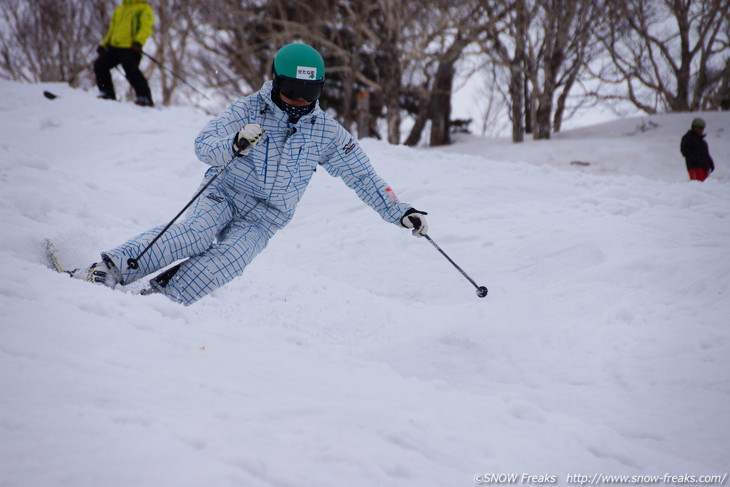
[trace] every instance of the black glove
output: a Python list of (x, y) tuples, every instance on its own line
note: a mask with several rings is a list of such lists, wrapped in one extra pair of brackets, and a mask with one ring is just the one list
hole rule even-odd
[(98, 45), (96, 50), (97, 54), (101, 55), (105, 53), (107, 50), (105, 46), (99, 45)]
[(132, 46), (132, 50), (137, 53), (140, 54), (141, 54), (142, 50), (142, 46), (140, 43), (136, 42), (134, 42)]
[(428, 233), (428, 226), (425, 218), (426, 212), (421, 211), (411, 208), (405, 212), (400, 221), (401, 226), (413, 229), (412, 234), (418, 237), (422, 237)]

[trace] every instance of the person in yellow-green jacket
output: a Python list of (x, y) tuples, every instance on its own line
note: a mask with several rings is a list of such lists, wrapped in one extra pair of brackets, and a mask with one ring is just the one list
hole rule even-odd
[(120, 64), (124, 69), (126, 77), (136, 93), (135, 104), (143, 106), (154, 106), (148, 82), (139, 68), (142, 54), (142, 47), (153, 32), (154, 16), (153, 10), (146, 0), (123, 0), (113, 13), (109, 30), (101, 43), (97, 48), (98, 57), (93, 65), (100, 98), (115, 100), (116, 96), (110, 70)]

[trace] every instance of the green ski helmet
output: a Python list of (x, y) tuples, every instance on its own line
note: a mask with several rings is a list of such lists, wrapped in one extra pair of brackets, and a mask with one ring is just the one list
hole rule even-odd
[(273, 70), (275, 86), (281, 94), (292, 100), (303, 98), (310, 102), (314, 102), (320, 97), (325, 79), (325, 68), (323, 58), (315, 49), (308, 45), (300, 43), (292, 43), (281, 48), (274, 57)]
[(699, 127), (700, 128), (705, 128), (706, 126), (706, 122), (701, 118), (695, 118), (692, 122), (691, 128)]

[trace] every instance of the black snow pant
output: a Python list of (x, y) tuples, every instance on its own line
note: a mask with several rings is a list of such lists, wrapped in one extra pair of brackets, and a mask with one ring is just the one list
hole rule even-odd
[(136, 52), (130, 48), (123, 48), (107, 47), (94, 62), (93, 66), (99, 91), (114, 100), (116, 96), (110, 70), (121, 63), (127, 79), (135, 91), (138, 98), (141, 97), (146, 97), (151, 101), (151, 92), (147, 80), (139, 69), (139, 65), (141, 60), (141, 53)]

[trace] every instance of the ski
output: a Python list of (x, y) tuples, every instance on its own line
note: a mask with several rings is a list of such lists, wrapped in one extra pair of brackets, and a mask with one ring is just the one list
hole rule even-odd
[(58, 273), (62, 273), (67, 272), (61, 266), (58, 259), (55, 247), (53, 243), (49, 238), (44, 238), (46, 254), (51, 267), (55, 269)]
[[(150, 281), (150, 286), (138, 291), (132, 291), (132, 294), (147, 295), (161, 293), (160, 288), (164, 288), (169, 282), (173, 275), (179, 270), (180, 263), (160, 273), (154, 280), (155, 284)], [(44, 238), (44, 243), (45, 251), (49, 266), (54, 270), (60, 274), (66, 274), (73, 278), (75, 272), (80, 269), (66, 270), (61, 266), (55, 246), (53, 242), (50, 238)], [(85, 279), (93, 283), (93, 279)]]

